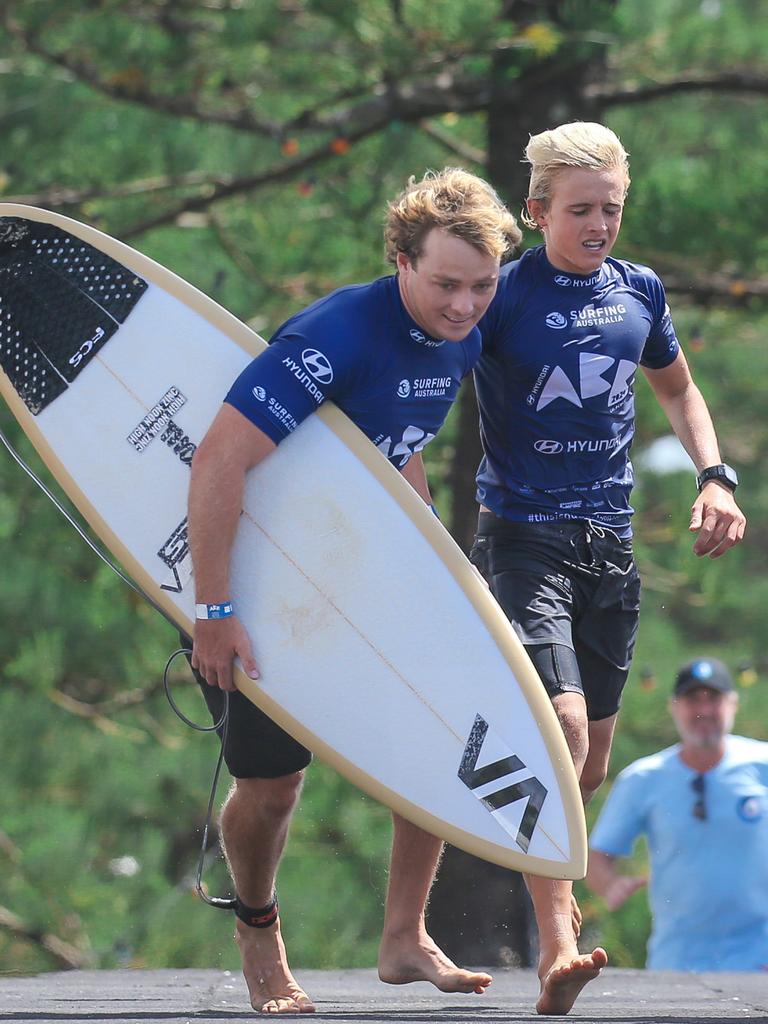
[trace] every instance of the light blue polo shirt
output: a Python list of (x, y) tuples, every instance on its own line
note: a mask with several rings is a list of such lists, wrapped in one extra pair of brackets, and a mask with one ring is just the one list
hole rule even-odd
[(647, 968), (659, 970), (742, 971), (768, 969), (768, 743), (739, 736), (726, 738), (726, 752), (719, 764), (705, 775), (706, 820), (696, 820), (692, 811), (698, 796), (690, 786), (697, 773), (681, 762), (679, 744), (633, 763), (619, 774), (591, 835), (590, 847), (615, 857), (629, 856), (639, 835), (647, 834), (651, 871), (648, 892), (654, 922), (648, 948)]

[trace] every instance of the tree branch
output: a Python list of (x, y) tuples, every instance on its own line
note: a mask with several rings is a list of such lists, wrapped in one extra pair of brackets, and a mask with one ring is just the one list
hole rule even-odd
[[(224, 199), (254, 191), (269, 184), (294, 178), (303, 172), (328, 159), (338, 159), (339, 155), (333, 152), (332, 143), (318, 146), (303, 157), (282, 162), (256, 174), (213, 185), (201, 194), (187, 199), (148, 219), (129, 226), (121, 230), (121, 238), (128, 240), (161, 226), (172, 222), (183, 213), (201, 211)], [(379, 130), (382, 124), (376, 123), (354, 133), (344, 135), (344, 143), (350, 145)]]
[(114, 77), (110, 80), (102, 77), (96, 67), (88, 61), (70, 54), (54, 52), (42, 44), (35, 35), (25, 31), (22, 27), (7, 11), (1, 19), (8, 32), (30, 53), (68, 72), (76, 79), (111, 99), (138, 103), (157, 112), (178, 117), (190, 117), (202, 123), (218, 124), (280, 140), (284, 131), (278, 122), (260, 119), (247, 109), (228, 110), (208, 110), (195, 103), (188, 97), (182, 98), (157, 94), (146, 88), (139, 74), (125, 78)]
[(663, 274), (663, 280), (666, 292), (684, 295), (692, 299), (698, 304), (705, 305), (715, 301), (719, 304), (742, 305), (749, 299), (768, 300), (768, 279), (760, 279), (749, 281), (733, 278), (721, 273), (716, 273), (699, 278), (686, 278), (681, 275)]
[(3, 202), (52, 208), (75, 206), (94, 200), (108, 200), (177, 189), (194, 188), (203, 189), (230, 184), (233, 180), (232, 176), (222, 175), (214, 177), (202, 172), (193, 172), (185, 175), (171, 176), (160, 176), (127, 182), (111, 187), (98, 188), (94, 186), (82, 189), (63, 187), (56, 187), (36, 193), (7, 196), (2, 197)]
[[(71, 714), (90, 722), (98, 729), (108, 735), (117, 735), (134, 742), (145, 742), (147, 733), (141, 729), (119, 723), (109, 716), (127, 708), (136, 707), (140, 709), (147, 699), (158, 692), (159, 686), (144, 689), (138, 689), (122, 694), (118, 698), (94, 704), (81, 701), (57, 689), (51, 690), (48, 695), (52, 703)], [(173, 746), (173, 741), (169, 740), (164, 730), (158, 728), (154, 721), (149, 731), (156, 739), (161, 739), (164, 744)]]
[(13, 863), (17, 864), (21, 862), (21, 851), (4, 831), (0, 830), (0, 849)]
[(585, 90), (587, 97), (605, 106), (626, 105), (647, 102), (671, 95), (705, 91), (751, 93), (764, 95), (768, 93), (768, 75), (749, 71), (734, 71), (719, 73), (702, 73), (690, 71), (667, 80), (650, 84), (626, 84), (618, 86), (603, 84), (594, 84)]
[(50, 955), (58, 966), (64, 969), (82, 969), (92, 966), (92, 958), (75, 947), (54, 935), (32, 927), (4, 906), (0, 906), (0, 928), (17, 937), (41, 947)]
[(460, 157), (463, 161), (481, 166), (486, 166), (488, 157), (486, 151), (476, 148), (456, 137), (434, 121), (425, 119), (419, 122), (419, 126), (423, 132), (435, 140), (450, 152)]
[[(306, 109), (283, 122), (258, 117), (250, 109), (222, 110), (207, 109), (186, 96), (182, 98), (158, 94), (145, 86), (141, 75), (105, 78), (89, 60), (70, 53), (53, 51), (42, 43), (37, 35), (25, 30), (7, 10), (3, 13), (0, 4), (0, 16), (8, 32), (28, 52), (72, 75), (76, 79), (115, 101), (136, 103), (159, 113), (191, 118), (201, 123), (215, 124), (281, 141), (291, 132), (311, 130), (331, 131), (344, 134), (374, 131), (393, 119), (412, 121), (450, 111), (469, 112), (482, 108), (489, 101), (489, 88), (484, 77), (464, 74), (443, 63), (429, 76), (421, 81), (398, 81), (396, 86), (381, 82), (363, 92), (360, 88), (346, 90)], [(509, 87), (517, 98), (520, 93), (520, 86), (511, 82)], [(357, 95), (362, 97), (356, 104), (345, 104), (346, 100)]]

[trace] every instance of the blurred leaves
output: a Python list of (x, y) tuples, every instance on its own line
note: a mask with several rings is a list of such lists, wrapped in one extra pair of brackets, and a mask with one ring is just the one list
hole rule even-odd
[[(716, 0), (561, 0), (533, 5), (480, 0), (66, 0), (6, 0), (0, 6), (0, 190), (4, 198), (48, 206), (128, 239), (267, 335), (294, 310), (340, 285), (383, 274), (381, 230), (386, 201), (424, 168), (460, 162), (479, 170), (489, 148), (490, 73), (499, 52), (505, 57), (499, 102), (513, 125), (531, 104), (560, 121), (563, 96), (546, 94), (552, 67), (582, 54), (608, 54), (606, 76), (599, 59), (583, 102), (619, 132), (631, 154), (633, 182), (617, 255), (651, 265), (669, 278), (672, 313), (695, 375), (713, 411), (725, 458), (737, 465), (750, 524), (746, 546), (721, 561), (696, 561), (687, 524), (694, 493), (692, 474), (638, 475), (637, 550), (646, 592), (635, 666), (626, 695), (610, 771), (675, 739), (665, 702), (677, 662), (707, 651), (750, 668), (738, 725), (749, 734), (767, 737), (765, 610), (768, 605), (768, 428), (762, 396), (768, 368), (764, 290), (768, 272), (768, 207), (761, 199), (768, 172), (768, 120), (765, 116), (768, 30), (759, 0), (730, 4)], [(172, 630), (101, 564), (9, 457), (0, 460), (0, 744), (5, 785), (0, 795), (1, 904), (26, 925), (70, 944), (98, 965), (238, 966), (229, 918), (197, 902), (191, 887), (217, 742), (184, 729), (160, 696), (161, 667), (178, 642)], [(292, 962), (304, 966), (369, 966), (375, 961), (386, 880), (390, 815), (321, 765), (311, 769), (279, 883)], [(610, 918), (584, 895), (586, 932), (609, 942), (614, 963), (642, 965), (648, 920), (643, 893)], [(6, 970), (33, 971), (54, 966), (49, 950), (0, 922), (0, 955)], [(426, 455), (440, 511), (448, 519), (451, 501), (446, 485), (456, 447), (454, 415)], [(639, 374), (637, 452), (670, 429)], [(179, 667), (174, 683), (194, 718), (204, 719), (201, 703)], [(45, 476), (21, 433), (0, 408), (0, 427)], [(228, 886), (214, 855), (205, 877), (214, 893)], [(687, 87), (645, 103), (645, 92), (672, 81)]]

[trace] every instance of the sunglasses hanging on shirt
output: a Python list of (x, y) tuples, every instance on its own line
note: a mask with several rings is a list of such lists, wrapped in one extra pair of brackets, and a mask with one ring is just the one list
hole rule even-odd
[(695, 818), (700, 821), (706, 821), (708, 816), (705, 795), (706, 782), (704, 774), (699, 774), (692, 780), (690, 784), (697, 798), (693, 804), (692, 813)]

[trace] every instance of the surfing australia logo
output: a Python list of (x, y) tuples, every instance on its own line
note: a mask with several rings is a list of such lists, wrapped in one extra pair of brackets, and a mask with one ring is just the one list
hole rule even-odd
[(623, 322), (627, 311), (626, 306), (622, 303), (603, 306), (598, 306), (590, 303), (581, 308), (570, 310), (567, 317), (560, 311), (549, 312), (545, 317), (545, 323), (549, 328), (558, 330), (563, 329), (570, 323), (572, 328), (593, 327), (600, 327)]
[(287, 408), (271, 395), (269, 395), (263, 386), (258, 385), (252, 388), (252, 393), (259, 402), (265, 403), (268, 413), (274, 418), (289, 432), (293, 432), (298, 427), (298, 422)]
[(453, 378), (449, 377), (417, 378), (412, 380), (404, 379), (399, 382), (396, 393), (399, 398), (406, 398), (412, 395), (415, 398), (427, 398), (444, 397), (449, 391), (454, 383)]

